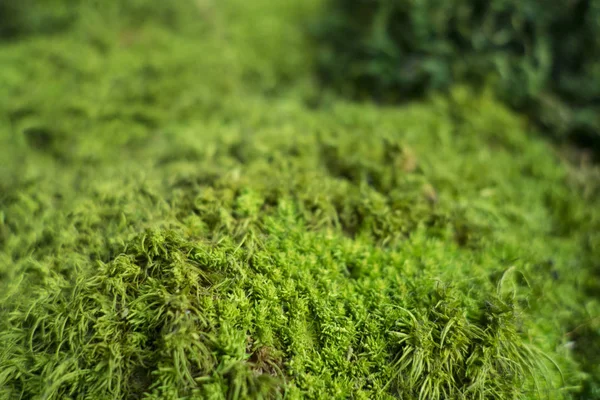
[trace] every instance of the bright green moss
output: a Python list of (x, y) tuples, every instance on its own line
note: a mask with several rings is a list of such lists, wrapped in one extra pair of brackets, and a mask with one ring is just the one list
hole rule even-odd
[(416, 398), (429, 399), (594, 398), (599, 383), (593, 344), (598, 336), (596, 288), (599, 228), (597, 166), (571, 167), (550, 145), (528, 134), (526, 124), (488, 95), (455, 88), (449, 96), (397, 109), (350, 103), (326, 95), (318, 97), (311, 83), (310, 48), (302, 38), (302, 26), (319, 8), (318, 1), (289, 6), (232, 0), (192, 4), (176, 31), (156, 18), (134, 27), (127, 18), (114, 22), (101, 12), (84, 8), (86, 18), (107, 22), (103, 25), (77, 24), (57, 37), (31, 37), (1, 46), (0, 97), (0, 280), (0, 398), (71, 398), (75, 399), (186, 398)]

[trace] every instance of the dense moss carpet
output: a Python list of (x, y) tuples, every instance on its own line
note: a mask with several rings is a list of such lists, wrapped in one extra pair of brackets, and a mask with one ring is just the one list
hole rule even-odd
[(572, 160), (536, 135), (523, 117), (513, 114), (487, 94), (456, 87), (451, 94), (397, 108), (347, 102), (320, 90), (313, 82), (312, 47), (305, 30), (321, 8), (320, 2), (218, 1), (179, 2), (159, 12), (137, 0), (138, 8), (81, 6), (73, 23), (59, 33), (27, 33), (0, 43), (0, 399), (248, 399), (257, 398), (370, 399), (439, 399), (598, 398), (600, 211), (600, 173), (597, 166)]

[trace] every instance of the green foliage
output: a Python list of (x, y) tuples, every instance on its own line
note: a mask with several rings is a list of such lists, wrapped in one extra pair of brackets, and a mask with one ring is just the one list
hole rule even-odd
[[(53, 35), (71, 31), (78, 28), (96, 33), (95, 45), (105, 49), (107, 45), (102, 34), (98, 35), (98, 31), (102, 31), (108, 26), (119, 29), (126, 29), (121, 34), (127, 36), (131, 36), (131, 31), (145, 25), (156, 25), (175, 31), (184, 28), (190, 28), (194, 20), (194, 16), (198, 16), (198, 8), (190, 1), (156, 2), (151, 0), (113, 0), (104, 2), (93, 0), (0, 0), (0, 40), (16, 40), (29, 38), (41, 35)], [(198, 4), (205, 3), (200, 0)]]
[(500, 98), (513, 107), (525, 112), (556, 136), (585, 140), (596, 145), (600, 143), (600, 113), (597, 104), (600, 93), (600, 24), (600, 1), (582, 0), (550, 3), (533, 0), (454, 0), (450, 1), (366, 0), (332, 0), (320, 26), (319, 35), (323, 45), (319, 65), (323, 81), (353, 96), (367, 96), (386, 101), (401, 101), (423, 95), (432, 91), (446, 90), (457, 82), (479, 85), (490, 83)]
[(316, 87), (311, 85), (310, 47), (299, 31), (319, 10), (319, 2), (223, 1), (177, 2), (176, 10), (189, 10), (175, 27), (157, 18), (139, 25), (134, 10), (115, 19), (89, 5), (77, 12), (103, 24), (75, 23), (59, 36), (36, 35), (0, 47), (0, 148), (0, 398), (143, 399), (349, 398), (366, 399), (419, 398), (590, 398), (600, 381), (594, 350), (598, 303), (595, 297), (600, 219), (596, 166), (572, 167), (543, 142), (527, 134), (525, 123), (488, 93), (476, 94), (459, 86), (424, 103), (393, 109), (324, 98), (315, 110)]
[(0, 0), (0, 40), (5, 39), (10, 39), (21, 36), (35, 33), (48, 34), (55, 33), (68, 28), (73, 22), (76, 17), (76, 5), (79, 1), (69, 0), (21, 0), (17, 1), (11, 0)]

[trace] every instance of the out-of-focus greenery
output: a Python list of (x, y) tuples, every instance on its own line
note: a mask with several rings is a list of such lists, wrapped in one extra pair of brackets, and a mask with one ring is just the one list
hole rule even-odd
[[(488, 399), (593, 398), (598, 396), (598, 263), (600, 256), (600, 170), (583, 159), (577, 166), (529, 131), (526, 123), (488, 92), (477, 93), (460, 86), (422, 102), (400, 107), (377, 107), (319, 94), (320, 86), (312, 81), (314, 50), (304, 31), (323, 11), (321, 1), (226, 0), (81, 2), (70, 3), (71, 23), (53, 30), (24, 28), (0, 44), (0, 353), (0, 399), (205, 399), (301, 398), (318, 399)], [(26, 20), (44, 9), (20, 11)]]
[(57, 32), (66, 29), (73, 22), (77, 15), (76, 10), (76, 1), (70, 0), (0, 0), (0, 40), (13, 39), (24, 35), (37, 34), (48, 34)]
[(323, 46), (319, 64), (322, 80), (353, 96), (390, 101), (401, 101), (418, 97), (437, 90), (446, 90), (457, 82), (492, 86), (499, 97), (512, 107), (525, 112), (543, 127), (545, 131), (561, 139), (568, 137), (588, 145), (600, 145), (600, 0), (543, 1), (533, 0), (331, 0), (329, 10), (325, 14), (318, 30)]

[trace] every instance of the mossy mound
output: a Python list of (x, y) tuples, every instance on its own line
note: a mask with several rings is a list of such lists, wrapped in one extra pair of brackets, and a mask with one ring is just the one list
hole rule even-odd
[(379, 108), (319, 95), (312, 82), (311, 49), (301, 29), (321, 11), (319, 1), (288, 5), (230, 0), (223, 2), (176, 3), (182, 19), (175, 28), (152, 14), (140, 25), (131, 16), (113, 21), (105, 11), (84, 7), (71, 27), (53, 36), (27, 36), (0, 46), (0, 90), (9, 96), (0, 98), (0, 381), (0, 398), (95, 399), (395, 398), (445, 399), (581, 398), (597, 396), (598, 375), (593, 344), (598, 337), (596, 286), (600, 227), (598, 169), (590, 165), (573, 166), (547, 143), (527, 134), (527, 124), (492, 97), (455, 86), (450, 95), (402, 108)]

